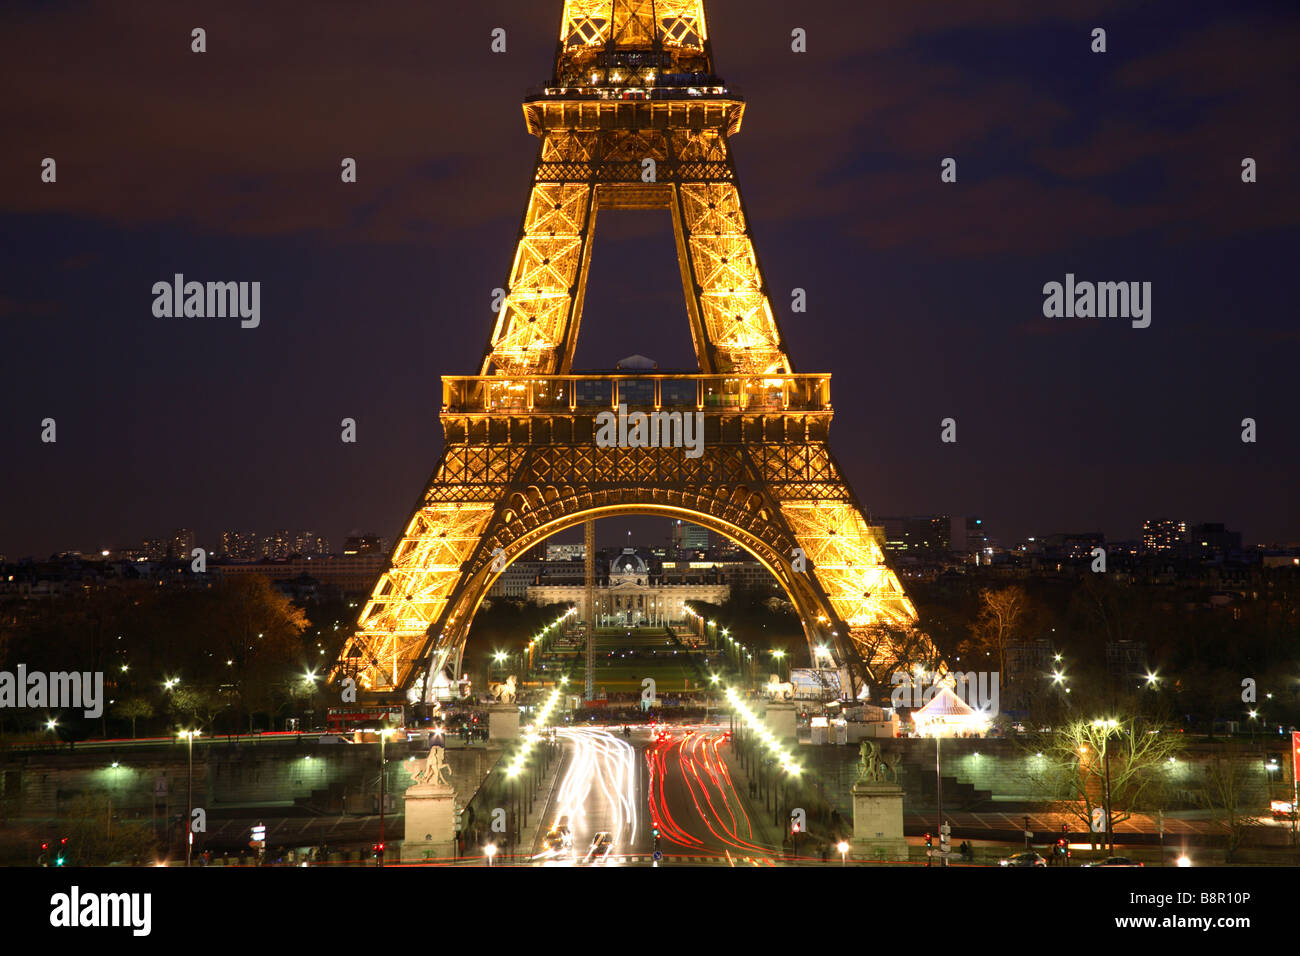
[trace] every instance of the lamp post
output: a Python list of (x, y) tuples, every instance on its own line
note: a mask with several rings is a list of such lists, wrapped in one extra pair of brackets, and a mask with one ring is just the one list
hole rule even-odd
[(782, 650), (773, 650), (770, 652), (777, 662), (777, 667), (778, 679), (781, 679), (781, 665), (782, 661), (785, 656), (785, 652)]
[(193, 739), (200, 732), (191, 730), (182, 730), (179, 735), (187, 741), (188, 758), (187, 763), (187, 811), (185, 823), (186, 835), (186, 868), (191, 865), (193, 835), (192, 826), (193, 809), (192, 796), (192, 749)]
[(484, 851), (486, 859), (486, 865), (489, 867), (493, 866), (493, 859), (497, 851), (497, 847), (494, 843), (490, 842), (484, 846)]
[(1103, 794), (1106, 844), (1108, 852), (1113, 854), (1111, 791), (1109, 771), (1108, 752), (1108, 739), (1111, 731), (1118, 726), (1118, 721), (1111, 719), (1099, 719), (1092, 722), (1092, 726), (1102, 730)]
[(849, 842), (842, 840), (837, 845), (837, 849), (841, 856), (842, 862), (842, 866), (846, 866), (847, 853), (850, 847)]
[[(942, 833), (943, 829), (942, 777), (941, 770), (941, 736), (936, 727), (935, 733), (936, 749), (936, 794), (938, 821), (937, 832)], [(947, 862), (946, 857), (940, 857), (940, 866), (946, 866)]]
[(394, 730), (386, 727), (379, 730), (381, 750), (380, 771), (379, 830), (379, 849), (377, 866), (382, 867), (384, 863), (384, 858), (386, 849), (384, 837), (384, 828), (386, 793), (385, 751), (386, 739)]

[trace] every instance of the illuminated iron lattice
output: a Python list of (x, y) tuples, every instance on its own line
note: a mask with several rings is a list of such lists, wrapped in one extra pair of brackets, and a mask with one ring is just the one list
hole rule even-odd
[[(855, 686), (902, 660), (900, 640), (928, 663), (934, 650), (915, 627), (916, 615), (825, 442), (832, 414), (828, 375), (795, 375), (787, 358), (754, 246), (728, 143), (744, 119), (744, 101), (714, 74), (702, 0), (566, 0), (557, 63), (549, 86), (523, 103), (527, 127), (540, 140), (533, 183), (504, 299), (478, 376), (443, 379), (443, 456), (336, 668), (377, 692), (407, 691), (462, 650), (477, 606), (504, 564), (557, 531), (600, 517), (640, 513), (681, 517), (734, 539), (755, 554), (784, 586), (800, 613), (811, 646), (824, 644)], [(571, 374), (597, 215), (600, 208), (664, 208), (671, 210), (688, 316), (701, 374), (689, 376)], [(621, 402), (648, 410), (704, 411), (705, 450), (696, 460), (673, 448), (607, 449), (595, 446), (594, 415)], [(655, 177), (647, 182), (644, 160), (654, 159)], [(804, 555), (806, 573), (793, 567), (798, 548)]]

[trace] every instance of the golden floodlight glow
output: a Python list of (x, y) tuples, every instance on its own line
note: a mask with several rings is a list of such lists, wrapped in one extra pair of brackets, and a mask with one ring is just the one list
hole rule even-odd
[(505, 769), (507, 776), (514, 777), (522, 772), (532, 749), (542, 738), (538, 731), (549, 721), (551, 713), (555, 708), (560, 699), (560, 691), (557, 689), (552, 691), (538, 713), (534, 723), (526, 726), (522, 744), (512, 761)]
[(801, 767), (794, 761), (793, 756), (781, 747), (778, 739), (755, 713), (746, 706), (740, 696), (734, 688), (728, 686), (725, 690), (726, 697), (743, 721), (764, 744), (785, 771), (793, 775), (801, 774)]

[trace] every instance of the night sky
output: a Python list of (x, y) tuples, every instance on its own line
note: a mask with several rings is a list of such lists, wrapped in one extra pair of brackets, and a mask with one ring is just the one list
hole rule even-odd
[[(1147, 516), (1225, 522), (1252, 543), (1300, 540), (1296, 270), (1300, 7), (1291, 2), (968, 2), (713, 0), (708, 7), (716, 68), (749, 102), (743, 132), (731, 141), (760, 259), (796, 370), (833, 373), (832, 448), (871, 514), (975, 513), (1004, 545), (1030, 534), (1094, 530), (1133, 539)], [(221, 528), (311, 528), (339, 543), (351, 528), (396, 536), (437, 460), (440, 375), (476, 374), (492, 323), (491, 290), (505, 284), (536, 153), (519, 101), (551, 74), (562, 2), (8, 2), (0, 12), (0, 217), (0, 383), (0, 552), (11, 559), (71, 548), (126, 547), (186, 525), (211, 549)], [(667, 212), (601, 212), (576, 367), (604, 368), (637, 351), (678, 369), (694, 363)], [(196, 281), (261, 281), (261, 327), (241, 330), (238, 319), (154, 318), (151, 286), (179, 272)], [(1078, 279), (1152, 282), (1152, 326), (1140, 330), (1119, 319), (1043, 319), (1043, 283)], [(342, 157), (358, 159), (359, 183), (339, 182)], [(940, 444), (940, 419), (957, 419), (958, 444)], [(807, 289), (809, 312), (790, 314), (791, 288)], [(1240, 419), (1257, 418), (1259, 443), (1242, 444)], [(958, 159), (958, 183), (940, 183), (940, 160)], [(340, 442), (341, 418), (357, 419), (359, 443)], [(207, 29), (208, 53), (190, 53), (192, 27)], [(40, 183), (41, 159), (56, 158), (58, 183)], [(808, 53), (790, 52), (792, 28), (808, 30)], [(1242, 184), (1241, 159), (1257, 159), (1259, 182)], [(1109, 53), (1089, 51), (1095, 26), (1107, 29)], [(58, 444), (40, 442), (44, 417), (57, 419)], [(507, 29), (508, 53), (490, 52), (490, 32)]]

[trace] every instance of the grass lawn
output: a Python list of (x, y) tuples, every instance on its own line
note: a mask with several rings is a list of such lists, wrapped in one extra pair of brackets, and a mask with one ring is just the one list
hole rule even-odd
[[(646, 677), (654, 678), (658, 695), (701, 689), (696, 667), (691, 656), (702, 662), (702, 655), (690, 654), (676, 646), (660, 628), (628, 629), (598, 629), (596, 636), (596, 653), (593, 685), (598, 693), (602, 688), (609, 694), (641, 693), (641, 680)], [(579, 650), (562, 652), (547, 658), (576, 664), (570, 678), (580, 687), (585, 684), (585, 652)]]

